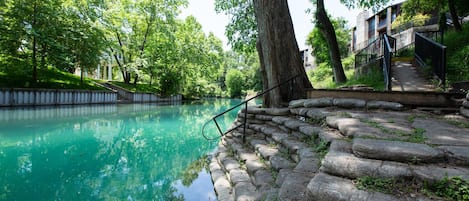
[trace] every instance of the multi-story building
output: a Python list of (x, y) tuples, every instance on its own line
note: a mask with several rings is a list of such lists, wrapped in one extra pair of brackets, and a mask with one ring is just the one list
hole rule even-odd
[(401, 7), (403, 2), (400, 3), (389, 6), (370, 16), (369, 11), (363, 11), (357, 16), (356, 27), (352, 27), (352, 40), (350, 46), (352, 51), (355, 52), (362, 49), (385, 33), (395, 38), (397, 49), (404, 47), (414, 42), (414, 33), (419, 32), (438, 31), (438, 13), (433, 13), (430, 19), (426, 20), (423, 26), (417, 26), (412, 21), (395, 29), (392, 28), (392, 24), (401, 13)]
[(386, 33), (391, 36), (392, 23), (397, 17), (401, 12), (401, 8), (402, 2), (394, 5), (389, 6), (373, 15), (370, 16), (369, 11), (366, 10), (360, 13), (357, 17), (357, 22), (356, 27), (352, 28), (352, 33), (351, 50), (354, 51), (362, 49), (368, 45), (371, 42), (378, 38), (382, 34)]

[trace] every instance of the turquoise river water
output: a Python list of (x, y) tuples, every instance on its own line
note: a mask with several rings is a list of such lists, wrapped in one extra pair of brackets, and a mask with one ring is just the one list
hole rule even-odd
[[(0, 109), (0, 200), (14, 201), (43, 200), (63, 200), (67, 201), (80, 200), (127, 200), (131, 201), (144, 200), (190, 200), (197, 201), (216, 200), (216, 198), (207, 168), (207, 155), (215, 149), (217, 142), (206, 141), (201, 134), (201, 127), (210, 117), (240, 102), (239, 100), (220, 99), (195, 103), (165, 106), (152, 104), (107, 105), (50, 107), (20, 108), (12, 109), (6, 108)], [(228, 115), (218, 119), (225, 129), (234, 121), (236, 110)], [(208, 129), (208, 135), (216, 137), (217, 133), (212, 122)]]

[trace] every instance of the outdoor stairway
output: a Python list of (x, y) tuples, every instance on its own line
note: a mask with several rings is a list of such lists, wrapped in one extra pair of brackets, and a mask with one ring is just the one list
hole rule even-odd
[(416, 66), (414, 66), (411, 62), (399, 61), (395, 61), (391, 68), (392, 76), (392, 91), (435, 91), (436, 87), (427, 79), (424, 78), (419, 71)]
[(132, 94), (132, 92), (128, 90), (121, 87), (115, 85), (109, 82), (105, 82), (107, 83), (103, 83), (104, 86), (108, 88), (112, 89), (118, 92), (118, 102), (127, 102), (131, 101), (125, 96), (128, 94)]
[[(291, 101), (289, 108), (276, 109), (249, 107), (247, 117), (246, 143), (242, 142), (242, 128), (223, 137), (219, 144), (218, 151), (213, 155), (210, 165), (212, 180), (219, 200), (393, 200), (431, 200), (420, 194), (388, 194), (358, 189), (356, 180), (363, 177), (389, 178), (397, 180), (418, 183), (438, 181), (446, 177), (459, 176), (469, 181), (469, 129), (450, 124), (441, 119), (426, 115), (403, 111), (403, 106), (397, 103), (348, 99), (319, 98), (315, 99)], [(244, 121), (244, 109), (239, 114), (235, 126)], [(469, 122), (461, 117), (451, 121)]]

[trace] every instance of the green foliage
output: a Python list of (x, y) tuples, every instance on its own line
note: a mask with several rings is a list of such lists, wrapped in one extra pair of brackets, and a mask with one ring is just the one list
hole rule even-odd
[(254, 12), (253, 3), (251, 0), (240, 0), (236, 1), (228, 0), (215, 0), (215, 8), (216, 12), (221, 13), (228, 15), (231, 19), (229, 23), (226, 27), (226, 35), (231, 45), (235, 51), (241, 53), (254, 52), (256, 47), (257, 34), (257, 24)]
[(319, 154), (319, 158), (322, 159), (323, 159), (328, 152), (329, 144), (327, 141), (320, 140), (318, 144), (317, 144), (315, 148), (314, 146), (314, 151)]
[(365, 74), (359, 75), (355, 74), (355, 71), (353, 67), (353, 55), (349, 56), (349, 57), (342, 59), (342, 63), (345, 69), (345, 73), (348, 78), (347, 82), (341, 85), (337, 85), (333, 80), (333, 74), (332, 69), (327, 63), (323, 63), (319, 64), (316, 68), (308, 72), (308, 76), (311, 82), (315, 88), (327, 88), (331, 89), (346, 86), (361, 85), (365, 85), (371, 87), (376, 90), (384, 90), (384, 79), (380, 67), (371, 67), (369, 71)]
[(129, 84), (122, 82), (116, 81), (111, 82), (116, 85), (131, 91), (134, 92), (151, 93), (155, 93), (159, 92), (159, 89), (157, 87), (147, 84), (141, 84), (139, 83), (135, 85), (133, 84)]
[(245, 82), (243, 74), (239, 70), (235, 69), (229, 69), (226, 75), (226, 79), (225, 83), (227, 87), (230, 97), (239, 97), (243, 94), (242, 93), (243, 86)]
[[(375, 90), (380, 91), (384, 90), (385, 87), (383, 74), (380, 68), (378, 67), (373, 67), (365, 74), (352, 76), (348, 76), (351, 78), (342, 86), (344, 86), (363, 85), (371, 87)], [(352, 69), (347, 72), (354, 73)]]
[(444, 43), (447, 47), (447, 78), (449, 82), (455, 82), (465, 80), (469, 80), (469, 24), (463, 24), (463, 29), (461, 32), (449, 31), (445, 33), (444, 38)]
[(425, 129), (419, 128), (415, 128), (409, 137), (406, 141), (416, 143), (424, 143), (427, 138), (424, 135), (424, 134), (426, 131)]
[(449, 199), (453, 200), (464, 201), (469, 201), (469, 181), (464, 180), (460, 177), (445, 177), (444, 179), (435, 183), (431, 185), (427, 185), (426, 188), (432, 193), (433, 193), (438, 196)]
[[(309, 45), (313, 48), (313, 55), (315, 56), (316, 62), (319, 66), (322, 63), (327, 63), (329, 66), (331, 63), (329, 52), (329, 48), (326, 41), (325, 37), (320, 31), (318, 25), (315, 26), (308, 36), (306, 42)], [(349, 49), (348, 44), (350, 40), (350, 34), (349, 30), (347, 26), (347, 21), (342, 18), (331, 18), (331, 23), (333, 24), (339, 47), (340, 54), (345, 58), (348, 54)]]
[(388, 193), (392, 192), (396, 182), (395, 181), (391, 179), (379, 178), (368, 176), (364, 176), (366, 177), (361, 177), (357, 179), (357, 188), (361, 190), (375, 191), (384, 193)]
[(66, 72), (61, 71), (55, 68), (50, 67), (48, 68), (42, 68), (38, 70), (38, 82), (34, 85), (31, 84), (31, 80), (32, 76), (30, 72), (14, 71), (15, 70), (10, 71), (0, 72), (0, 88), (38, 88), (61, 89), (74, 89), (97, 90), (107, 90), (95, 84), (93, 80), (89, 79), (84, 79), (82, 83), (80, 77)]
[[(47, 0), (42, 1), (28, 0), (4, 0), (0, 9), (0, 72), (15, 77), (27, 77), (32, 80), (33, 67), (43, 68), (50, 66), (63, 71), (74, 72), (78, 67), (84, 72), (92, 72), (99, 64), (107, 66), (111, 60), (111, 65), (118, 67), (120, 75), (129, 88), (146, 92), (154, 92), (166, 95), (181, 93), (188, 97), (199, 97), (215, 95), (215, 91), (221, 95), (222, 84), (218, 84), (219, 80), (223, 75), (223, 50), (221, 41), (212, 34), (205, 34), (201, 26), (192, 15), (181, 21), (176, 18), (181, 7), (187, 5), (187, 0), (145, 0), (137, 1), (117, 0), (95, 1)], [(16, 87), (29, 87), (34, 82), (27, 82), (10, 85)], [(139, 84), (143, 86), (150, 86), (141, 88)]]
[(417, 14), (411, 16), (407, 15), (405, 13), (400, 15), (392, 22), (392, 29), (399, 29), (403, 30), (404, 28), (408, 28), (407, 24), (408, 25), (417, 26), (423, 26), (428, 19), (430, 19), (430, 15), (428, 14), (417, 13)]

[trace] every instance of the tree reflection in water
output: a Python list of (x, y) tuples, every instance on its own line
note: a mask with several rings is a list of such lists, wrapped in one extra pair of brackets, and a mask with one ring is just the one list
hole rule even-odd
[[(163, 106), (147, 104), (100, 106), (83, 106), (12, 110), (0, 110), (0, 186), (0, 200), (185, 200), (175, 187), (175, 182), (180, 181), (186, 186), (190, 185), (206, 167), (207, 163), (206, 155), (216, 147), (216, 142), (208, 142), (200, 135), (200, 129), (203, 123), (212, 116), (239, 102), (231, 100), (217, 100), (191, 104)], [(234, 120), (235, 113), (218, 120), (226, 127)], [(214, 129), (211, 135), (217, 135)]]

